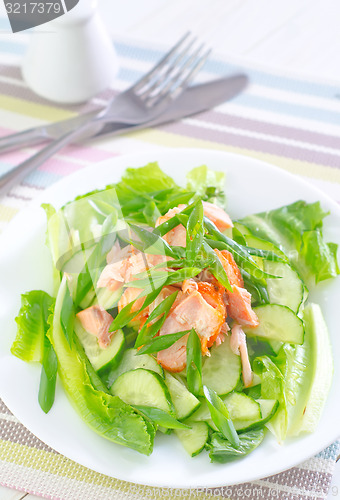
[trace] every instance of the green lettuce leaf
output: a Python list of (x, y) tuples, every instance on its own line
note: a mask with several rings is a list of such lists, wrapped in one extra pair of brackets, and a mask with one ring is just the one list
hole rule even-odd
[(76, 410), (85, 422), (97, 433), (109, 440), (134, 449), (141, 453), (148, 455), (152, 452), (155, 429), (151, 424), (120, 399), (94, 387), (87, 371), (86, 365), (79, 355), (75, 345), (71, 348), (62, 330), (60, 322), (60, 315), (66, 289), (66, 279), (63, 278), (56, 301), (55, 312), (53, 322), (53, 327), (50, 331), (49, 337), (58, 358), (58, 372), (64, 388)]
[(54, 350), (47, 336), (50, 325), (51, 312), (56, 301), (44, 291), (35, 290), (22, 295), (22, 305), (18, 315), (15, 319), (18, 327), (16, 338), (13, 343), (11, 349), (12, 354), (27, 362), (40, 362), (42, 366), (38, 396), (39, 404), (46, 414), (51, 408), (54, 402), (57, 371), (57, 361)]
[(277, 209), (248, 216), (239, 221), (256, 236), (264, 240), (269, 241), (278, 246), (287, 256), (292, 264), (308, 284), (317, 283), (323, 280), (337, 276), (339, 272), (337, 261), (337, 246), (333, 243), (325, 243), (322, 234), (323, 219), (328, 214), (322, 208), (319, 202), (309, 204), (301, 200), (291, 204)]
[(247, 455), (260, 445), (264, 437), (264, 429), (257, 429), (246, 432), (239, 435), (239, 446), (235, 449), (232, 444), (219, 433), (213, 433), (211, 437), (211, 441), (209, 446), (210, 450), (209, 457), (210, 455), (211, 462), (224, 463), (230, 462), (246, 456)]
[(117, 183), (115, 187), (119, 198), (122, 201), (126, 199), (130, 199), (137, 194), (144, 193), (150, 193), (177, 187), (173, 179), (161, 170), (157, 162), (153, 162), (139, 168), (128, 168), (123, 175), (121, 182)]
[(187, 189), (194, 192), (204, 200), (218, 205), (225, 209), (225, 191), (224, 193), (225, 176), (224, 172), (212, 170), (205, 165), (192, 169), (187, 175)]
[(303, 310), (303, 317), (305, 324), (305, 336), (303, 345), (296, 345), (284, 344), (274, 361), (283, 375), (285, 382), (284, 389), (288, 415), (288, 421), (287, 436), (294, 436), (304, 432), (313, 432), (318, 424), (331, 384), (333, 372), (333, 361), (328, 331), (320, 307), (315, 304), (310, 304)]
[(17, 324), (17, 332), (16, 337), (12, 345), (11, 350), (12, 354), (26, 362), (42, 362), (44, 351), (44, 337), (49, 327), (48, 323), (49, 311), (54, 303), (54, 299), (50, 295), (43, 291), (39, 290), (34, 290), (21, 295), (21, 307), (15, 320)]

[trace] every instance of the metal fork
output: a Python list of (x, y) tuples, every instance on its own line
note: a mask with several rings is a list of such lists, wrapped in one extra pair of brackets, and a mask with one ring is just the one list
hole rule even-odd
[(79, 125), (75, 122), (76, 129), (69, 132), (69, 127), (59, 139), (52, 142), (30, 158), (0, 176), (0, 196), (4, 195), (10, 190), (12, 186), (19, 182), (30, 172), (39, 166), (62, 148), (76, 140), (83, 140), (99, 132), (108, 123), (142, 124), (152, 120), (163, 112), (171, 102), (183, 92), (206, 61), (211, 51), (206, 49), (203, 44), (194, 49), (197, 40), (192, 38), (191, 34), (187, 33), (176, 44), (152, 69), (130, 88), (113, 99), (94, 116), (90, 114), (89, 118), (84, 124), (83, 117), (79, 117)]

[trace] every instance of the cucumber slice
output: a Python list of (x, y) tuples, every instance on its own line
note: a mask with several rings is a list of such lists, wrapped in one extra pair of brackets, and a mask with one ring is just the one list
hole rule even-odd
[(176, 417), (179, 421), (189, 417), (201, 404), (199, 400), (187, 389), (185, 385), (174, 377), (169, 373), (165, 371), (165, 382), (168, 388), (174, 407), (175, 407)]
[(279, 406), (279, 401), (274, 399), (258, 399), (257, 402), (259, 403), (261, 410), (262, 415), (262, 419), (258, 422), (258, 424), (263, 425), (266, 423), (273, 417), (277, 410)]
[(244, 236), (249, 235), (251, 236), (252, 234), (248, 228), (244, 225), (239, 222), (234, 222), (234, 227)]
[(144, 405), (158, 408), (175, 416), (174, 408), (172, 404), (169, 392), (162, 377), (158, 374), (152, 371), (141, 368), (128, 371), (119, 376), (115, 381), (110, 389), (112, 394), (117, 396), (126, 403), (132, 405)]
[(85, 309), (89, 307), (92, 303), (95, 297), (95, 292), (92, 286), (91, 288), (86, 294), (79, 304), (79, 305), (81, 309)]
[(72, 274), (78, 274), (82, 272), (86, 266), (86, 263), (96, 247), (96, 243), (84, 249), (81, 248), (77, 251), (73, 252), (69, 252), (58, 261), (58, 267), (62, 273), (66, 272)]
[(306, 285), (304, 283), (304, 292), (302, 301), (300, 305), (299, 312), (299, 316), (300, 316), (302, 312), (303, 315), (303, 309), (305, 304), (307, 300), (309, 295), (309, 291)]
[(297, 272), (291, 268), (288, 264), (280, 262), (268, 261), (264, 261), (264, 270), (270, 274), (276, 275), (282, 277), (275, 279), (271, 278), (267, 279), (267, 288), (270, 301), (273, 304), (285, 305), (297, 313), (304, 298), (304, 285)]
[(90, 362), (95, 370), (101, 376), (108, 372), (109, 370), (118, 365), (124, 351), (125, 342), (125, 338), (122, 330), (118, 330), (112, 337), (110, 345), (104, 349), (99, 346), (96, 336), (86, 331), (82, 326), (79, 320), (76, 318), (74, 325), (75, 332)]
[(260, 418), (255, 418), (252, 420), (245, 420), (241, 421), (236, 419), (233, 422), (236, 430), (241, 433), (246, 432), (264, 427), (267, 422), (274, 416), (279, 406), (279, 402), (276, 400), (271, 400), (259, 399), (254, 402), (257, 402), (260, 408)]
[(202, 374), (203, 384), (216, 391), (218, 395), (226, 394), (232, 391), (236, 386), (240, 378), (241, 372), (241, 364), (240, 357), (232, 352), (230, 348), (230, 342), (229, 337), (226, 337), (223, 343), (218, 346), (213, 346), (210, 351), (212, 356), (205, 358), (202, 370)]
[(197, 455), (203, 450), (208, 439), (209, 434), (209, 430), (208, 425), (204, 422), (196, 422), (186, 421), (187, 424), (191, 426), (191, 429), (175, 429), (175, 433), (181, 442), (184, 448), (192, 458)]
[[(234, 392), (221, 398), (229, 410), (231, 420), (232, 420), (236, 430), (242, 431), (250, 426), (255, 421), (259, 421), (262, 417), (260, 404), (249, 396), (243, 393)], [(218, 430), (212, 420), (207, 403), (203, 400), (201, 407), (191, 416), (190, 420), (195, 421), (206, 421), (213, 430)]]
[(128, 371), (133, 370), (139, 368), (143, 368), (157, 373), (161, 376), (163, 376), (163, 371), (161, 367), (156, 360), (152, 355), (146, 354), (137, 355), (137, 349), (130, 348), (125, 351), (119, 364), (116, 368), (112, 369), (108, 375), (107, 380), (107, 384), (110, 388), (114, 382), (119, 376)]
[(244, 327), (244, 331), (249, 335), (253, 335), (274, 340), (296, 344), (302, 344), (304, 339), (304, 329), (303, 322), (292, 310), (285, 306), (274, 304), (266, 304), (258, 306), (253, 309), (257, 315), (259, 320), (259, 326), (255, 328)]
[(262, 239), (250, 234), (251, 235), (245, 235), (245, 239), (249, 247), (256, 248), (258, 249), (271, 251), (280, 257), (285, 260), (287, 260), (286, 256), (277, 246), (270, 242)]
[(113, 292), (107, 288), (101, 288), (97, 289), (93, 301), (92, 305), (99, 304), (103, 309), (107, 310), (117, 306), (118, 302), (122, 295), (124, 289), (121, 286), (121, 288)]
[(250, 423), (254, 421), (258, 420), (262, 418), (260, 404), (250, 397), (243, 393), (233, 392), (225, 397), (223, 400), (227, 407), (236, 430), (241, 431), (249, 427)]

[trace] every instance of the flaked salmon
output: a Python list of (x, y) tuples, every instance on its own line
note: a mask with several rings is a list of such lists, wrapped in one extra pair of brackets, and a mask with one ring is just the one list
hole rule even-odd
[[(118, 310), (119, 312), (126, 306), (133, 301), (136, 300), (131, 309), (131, 313), (134, 313), (141, 309), (145, 300), (145, 297), (138, 297), (142, 291), (140, 288), (127, 287), (124, 291), (118, 303)], [(141, 321), (148, 316), (148, 307), (139, 313), (134, 319), (134, 321)]]
[(209, 202), (203, 201), (203, 206), (204, 214), (209, 220), (215, 224), (218, 230), (222, 232), (229, 228), (233, 227), (233, 224), (228, 214), (221, 208)]
[(98, 339), (99, 346), (102, 348), (107, 348), (111, 341), (111, 339), (115, 332), (108, 332), (109, 328), (113, 320), (112, 316), (104, 309), (98, 305), (94, 305), (77, 313), (77, 317), (86, 331), (96, 336)]
[[(179, 302), (166, 319), (160, 331), (160, 335), (164, 335), (187, 330), (194, 328), (200, 338), (202, 351), (203, 355), (208, 353), (208, 348), (216, 339), (220, 333), (226, 318), (226, 310), (223, 302), (222, 297), (218, 298), (218, 293), (210, 283), (196, 283), (193, 281), (187, 280), (183, 282), (183, 294)], [(157, 356), (157, 360), (162, 366), (170, 371), (182, 371), (186, 365), (186, 337), (183, 337), (169, 348), (159, 352)]]
[(258, 326), (259, 322), (255, 312), (252, 310), (251, 303), (251, 295), (244, 287), (244, 283), (239, 269), (231, 253), (226, 250), (220, 251), (216, 248), (215, 250), (228, 277), (228, 279), (231, 285), (232, 291), (225, 290), (225, 294), (227, 306), (228, 315), (242, 325), (246, 325), (252, 327)]
[(107, 288), (112, 291), (119, 289), (123, 284), (136, 279), (136, 275), (146, 271), (158, 264), (164, 263), (164, 268), (166, 268), (166, 263), (173, 258), (163, 255), (153, 255), (144, 253), (137, 250), (133, 247), (129, 245), (120, 250), (114, 255), (113, 249), (108, 253), (112, 252), (109, 258), (109, 262), (103, 270), (98, 280), (97, 285), (98, 288)]
[[(178, 225), (163, 236), (163, 238), (169, 245), (186, 247), (186, 230), (183, 225)], [(158, 218), (156, 222), (156, 227), (169, 220), (182, 211), (187, 205), (180, 204), (179, 206), (169, 210), (165, 215)]]
[(237, 324), (233, 326), (231, 331), (230, 346), (233, 352), (241, 357), (242, 372), (242, 376), (245, 387), (251, 386), (253, 378), (253, 375), (249, 359), (246, 341), (246, 336), (241, 326)]

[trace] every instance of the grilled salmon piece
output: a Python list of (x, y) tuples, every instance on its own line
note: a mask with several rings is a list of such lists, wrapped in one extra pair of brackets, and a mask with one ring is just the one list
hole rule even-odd
[[(186, 229), (182, 225), (178, 225), (163, 236), (163, 238), (169, 245), (174, 246), (179, 246), (186, 247)], [(164, 216), (159, 217), (156, 222), (156, 227), (167, 221), (183, 210), (187, 205), (181, 204), (167, 212)]]
[(225, 297), (227, 305), (227, 309), (228, 315), (242, 325), (246, 325), (252, 327), (258, 326), (259, 322), (257, 317), (251, 306), (251, 295), (244, 287), (244, 283), (239, 269), (231, 253), (226, 250), (221, 251), (215, 249), (216, 254), (217, 254), (228, 277), (232, 290), (233, 291), (225, 290)]
[[(127, 287), (124, 291), (118, 303), (118, 313), (126, 306), (131, 302), (137, 299), (133, 305), (131, 309), (131, 313), (134, 313), (141, 309), (145, 300), (145, 297), (136, 298), (142, 293), (142, 289), (131, 287)], [(139, 321), (145, 320), (148, 314), (148, 308), (143, 309), (133, 320), (134, 322)]]
[(209, 202), (203, 201), (203, 206), (204, 214), (210, 221), (214, 223), (218, 230), (222, 232), (229, 228), (233, 227), (233, 224), (228, 214), (221, 208)]
[(164, 255), (152, 255), (141, 252), (130, 246), (128, 246), (118, 252), (113, 257), (113, 248), (109, 253), (107, 257), (108, 263), (103, 270), (97, 282), (97, 287), (100, 288), (106, 287), (112, 291), (119, 289), (124, 283), (134, 280), (136, 275), (149, 269), (156, 265), (164, 262), (164, 269), (168, 260), (173, 260), (172, 258)]
[(129, 245), (118, 251), (113, 250), (119, 248), (115, 245), (110, 251), (107, 256), (107, 260), (108, 264), (104, 268), (98, 280), (97, 285), (98, 288), (107, 288), (112, 291), (116, 291), (118, 289), (123, 285), (129, 265), (129, 259), (135, 251), (133, 247)]
[(232, 293), (227, 291), (228, 302), (227, 309), (229, 316), (235, 320), (242, 325), (251, 327), (255, 327), (259, 325), (259, 321), (256, 313), (252, 310), (251, 303), (251, 294), (244, 288), (233, 285), (232, 288)]
[(235, 261), (232, 255), (229, 251), (225, 250), (221, 251), (217, 249), (213, 249), (219, 258), (224, 269), (228, 277), (228, 279), (231, 285), (236, 285), (244, 288), (244, 282), (240, 270)]
[[(188, 283), (184, 282), (184, 288), (186, 291), (181, 297), (180, 301), (168, 316), (163, 325), (160, 331), (160, 335), (164, 335), (187, 330), (194, 328), (200, 338), (202, 351), (203, 355), (208, 353), (208, 348), (216, 339), (220, 333), (226, 317), (226, 310), (222, 298), (217, 299), (215, 289), (213, 294), (209, 299), (210, 303), (206, 300), (200, 292), (199, 287), (203, 284), (198, 283), (198, 291), (194, 286), (191, 290), (187, 288)], [(184, 370), (186, 363), (186, 350), (187, 334), (169, 348), (159, 352), (157, 356), (158, 362), (166, 369), (174, 372)], [(210, 287), (214, 289), (213, 285), (206, 283), (209, 287), (205, 287), (202, 291), (207, 298)]]
[(112, 316), (104, 309), (98, 305), (94, 305), (77, 313), (77, 317), (86, 331), (96, 336), (98, 339), (99, 346), (102, 348), (107, 348), (111, 342), (111, 338), (115, 332), (108, 332), (109, 328), (113, 320)]

